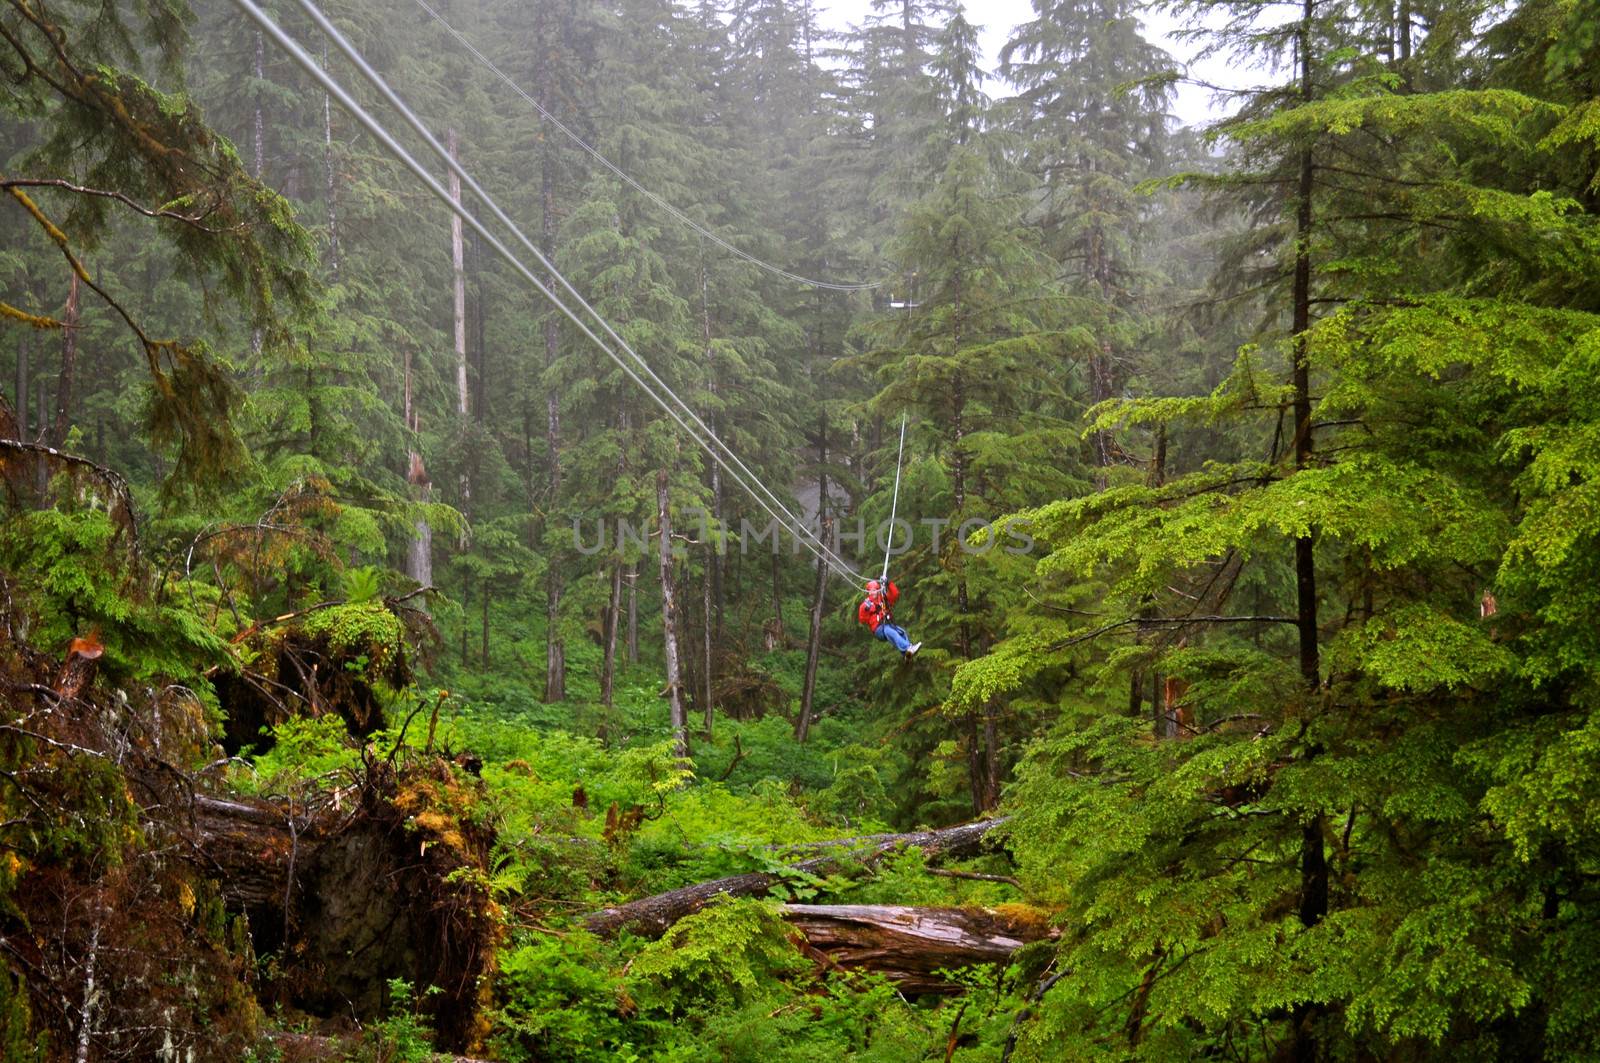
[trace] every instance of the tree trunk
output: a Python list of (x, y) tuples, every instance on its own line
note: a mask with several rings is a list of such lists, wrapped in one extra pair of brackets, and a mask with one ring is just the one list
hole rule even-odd
[[(547, 703), (566, 699), (564, 641), (561, 634), (560, 611), (564, 587), (560, 568), (553, 559), (546, 572), (546, 675), (544, 699)], [(545, 137), (541, 156), (541, 245), (546, 255), (553, 258), (556, 215), (554, 165), (554, 148), (551, 138)], [(560, 435), (560, 412), (558, 398), (554, 389), (546, 394), (546, 430), (549, 508), (554, 513), (559, 503), (561, 486)], [(545, 368), (551, 370), (558, 356), (558, 326), (554, 314), (549, 314), (544, 324)], [(540, 100), (548, 106), (550, 91), (548, 62), (540, 66), (539, 89)], [(547, 283), (554, 289), (554, 275), (547, 277)]]
[(69, 289), (63, 320), (62, 361), (58, 377), (53, 425), (47, 436), (49, 446), (61, 448), (66, 440), (71, 420), (71, 403), (77, 371), (79, 351), (80, 281), (75, 271), (70, 274)]
[(627, 661), (630, 667), (636, 667), (639, 662), (637, 585), (640, 573), (638, 562), (634, 561), (630, 565), (628, 580), (628, 623), (626, 648), (627, 654)]
[(664, 466), (657, 472), (656, 485), (658, 515), (659, 560), (666, 680), (665, 694), (669, 699), (671, 728), (674, 736), (676, 752), (680, 758), (688, 758), (689, 752), (686, 712), (682, 695), (677, 632), (677, 611), (673, 587), (671, 527), (669, 500), (669, 469)]
[(714, 724), (713, 677), (712, 587), (711, 571), (715, 566), (715, 547), (708, 543), (707, 571), (702, 582), (703, 592), (702, 612), (703, 652), (703, 723), (704, 733), (708, 740), (712, 736)]
[[(1295, 433), (1295, 467), (1297, 472), (1311, 466), (1314, 444), (1309, 378), (1309, 339), (1312, 273), (1310, 245), (1313, 225), (1312, 202), (1315, 169), (1312, 150), (1308, 145), (1300, 153), (1293, 291), (1293, 401)], [(1300, 670), (1307, 687), (1307, 715), (1313, 712), (1320, 681), (1318, 616), (1313, 537), (1309, 535), (1295, 540), (1295, 561)], [(1319, 814), (1302, 826), (1300, 859), (1301, 892), (1298, 916), (1304, 927), (1315, 926), (1328, 912), (1328, 877), (1322, 818)], [(1310, 1063), (1320, 1056), (1319, 1023), (1324, 1009), (1315, 1005), (1301, 1005), (1295, 1012), (1293, 1058)], [(1315, 0), (1304, 0), (1299, 53), (1302, 102), (1309, 104), (1314, 98), (1311, 51)], [(1313, 748), (1305, 754), (1309, 760), (1317, 751)]]
[[(261, 103), (262, 87), (265, 80), (265, 51), (263, 30), (257, 29), (254, 35), (254, 75), (256, 83), (254, 87), (253, 138), (254, 155), (252, 165), (252, 176), (258, 182), (262, 181), (264, 170), (264, 113)], [(259, 355), (262, 348), (262, 330), (258, 327), (251, 330), (251, 349), (253, 354)]]
[(622, 564), (620, 558), (611, 563), (610, 580), (610, 591), (604, 624), (604, 652), (600, 686), (602, 703), (608, 708), (614, 707), (614, 683), (618, 632), (621, 622)]
[[(46, 380), (41, 370), (40, 378), (35, 381), (36, 409), (35, 413), (36, 441), (43, 442), (50, 425), (48, 410), (49, 402)], [(47, 498), (49, 487), (50, 464), (41, 456), (35, 464), (35, 489), (42, 504)]]
[[(325, 203), (328, 232), (328, 262), (331, 277), (336, 281), (339, 271), (339, 255), (336, 196), (336, 172), (333, 149), (331, 99), (326, 91), (323, 95)], [(322, 46), (322, 67), (327, 68), (327, 43), (325, 39)]]
[[(711, 737), (714, 721), (714, 689), (713, 646), (718, 631), (714, 631), (713, 607), (720, 613), (720, 546), (721, 488), (719, 463), (709, 462), (709, 483), (714, 514), (719, 524), (707, 535), (705, 584), (703, 596), (704, 690), (704, 730), (707, 737)], [(702, 243), (699, 271), (703, 351), (709, 391), (714, 401), (717, 391), (717, 375), (713, 356), (711, 320), (709, 310), (708, 280)], [(707, 425), (714, 434), (717, 426), (714, 413), (708, 413)]]
[(886, 974), (902, 993), (962, 993), (964, 984), (947, 979), (938, 972), (972, 965), (1005, 963), (1025, 944), (1056, 936), (1044, 918), (1028, 918), (993, 910), (882, 905), (833, 905), (787, 904), (780, 909), (783, 919), (802, 933), (808, 946), (823, 953), (832, 967)]
[(17, 419), (17, 440), (26, 441), (31, 439), (29, 432), (30, 397), (29, 393), (30, 373), (29, 359), (30, 353), (30, 337), (23, 335), (18, 340), (15, 380), (15, 408)]
[(254, 34), (254, 65), (253, 70), (256, 83), (253, 94), (255, 98), (253, 117), (253, 144), (254, 154), (252, 166), (252, 177), (258, 181), (262, 180), (264, 169), (264, 113), (260, 101), (265, 76), (264, 65), (265, 58), (264, 35), (262, 30), (257, 29)]
[[(469, 380), (467, 351), (465, 269), (463, 222), (459, 211), (451, 211), (451, 256), (453, 283), (453, 330), (455, 361), (456, 405), (460, 432), (466, 433), (468, 427), (469, 405)], [(471, 482), (464, 463), (459, 483), (462, 513), (471, 517)], [(448, 175), (450, 197), (459, 209), (461, 203), (461, 181), (453, 169)], [(454, 127), (447, 129), (447, 149), (451, 160), (458, 160), (458, 136)]]
[[(405, 354), (403, 412), (410, 443), (407, 458), (407, 480), (411, 487), (414, 500), (420, 503), (431, 502), (431, 487), (420, 452), (415, 448), (420, 425), (413, 401), (412, 357), (408, 347)], [(426, 517), (419, 517), (415, 523), (414, 536), (408, 544), (406, 564), (406, 575), (423, 587), (433, 587), (431, 548), (431, 527)]]
[[(823, 559), (819, 556), (808, 626), (807, 653), (800, 710), (795, 727), (796, 742), (804, 743), (807, 739), (814, 708), (815, 681), (820, 655), (821, 628), (828, 570)], [(828, 458), (828, 425), (825, 411), (819, 418), (818, 467), (818, 512), (821, 537), (824, 544), (831, 542), (832, 522), (828, 512), (829, 485), (827, 472)]]
[[(828, 569), (823, 560), (818, 558), (809, 622), (807, 652), (800, 709), (795, 728), (795, 740), (803, 744), (807, 739), (814, 712), (815, 687), (820, 655), (821, 633)], [(830, 542), (832, 527), (832, 519), (824, 516), (821, 526), (823, 542)]]
[(484, 669), (488, 669), (490, 665), (490, 606), (491, 592), (489, 580), (485, 579), (481, 582), (480, 594), (481, 622), (481, 664)]
[(782, 613), (782, 595), (780, 558), (781, 532), (775, 541), (771, 554), (771, 568), (773, 607), (773, 619), (772, 638), (775, 648), (784, 649), (788, 643)]
[(874, 868), (885, 856), (916, 847), (928, 861), (947, 857), (962, 858), (980, 853), (990, 830), (1008, 820), (1006, 816), (930, 831), (851, 838), (816, 846), (830, 850), (776, 872), (754, 871), (699, 883), (594, 912), (585, 918), (585, 925), (591, 932), (608, 938), (625, 928), (641, 936), (657, 938), (678, 920), (697, 911), (716, 897), (761, 895), (795, 875), (828, 875), (853, 867)]

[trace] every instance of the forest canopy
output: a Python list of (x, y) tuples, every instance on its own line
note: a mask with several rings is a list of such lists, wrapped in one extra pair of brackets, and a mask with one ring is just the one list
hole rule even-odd
[[(277, 0), (0, 0), (0, 1059), (522, 1061), (1592, 1060), (1600, 1043), (1600, 457), (1600, 9), (1579, 0), (1039, 0), (990, 55), (979, 9), (944, 0), (871, 0), (847, 20), (809, 0)], [(1205, 91), (1218, 118), (1186, 126), (1175, 105)], [(1221, 60), (1238, 76), (1223, 88), (1198, 73)]]

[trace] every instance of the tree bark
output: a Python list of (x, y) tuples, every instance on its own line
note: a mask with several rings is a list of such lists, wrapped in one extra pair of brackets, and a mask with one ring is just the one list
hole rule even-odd
[[(431, 502), (431, 487), (417, 443), (419, 423), (413, 400), (412, 356), (409, 348), (405, 352), (403, 412), (410, 445), (407, 457), (407, 480), (411, 487), (414, 500), (420, 503)], [(421, 586), (430, 588), (433, 584), (431, 546), (432, 540), (431, 527), (426, 517), (419, 517), (415, 524), (413, 537), (407, 545), (406, 574)]]
[(18, 340), (15, 382), (15, 408), (17, 419), (17, 440), (22, 441), (29, 441), (29, 420), (30, 348), (29, 337), (25, 335)]
[(481, 611), (481, 663), (483, 668), (487, 670), (490, 666), (490, 606), (491, 592), (489, 580), (485, 579), (481, 581), (480, 605)]
[[(466, 325), (465, 261), (463, 223), (459, 211), (451, 213), (451, 255), (453, 286), (453, 330), (455, 361), (456, 403), (459, 427), (464, 434), (468, 427), (469, 405), (469, 384)], [(471, 482), (464, 463), (459, 481), (462, 513), (471, 516)], [(450, 197), (459, 209), (461, 203), (461, 184), (459, 176), (452, 169), (448, 175)], [(458, 160), (458, 134), (452, 126), (447, 131), (447, 150), (452, 160)]]
[(610, 592), (604, 622), (604, 652), (600, 686), (602, 703), (608, 708), (614, 707), (614, 685), (618, 632), (621, 621), (622, 564), (619, 558), (610, 565)]
[[(716, 525), (706, 542), (706, 565), (703, 608), (704, 694), (704, 730), (707, 737), (711, 737), (714, 720), (714, 687), (713, 646), (717, 632), (713, 616), (714, 602), (716, 610), (720, 615), (721, 586), (720, 573), (720, 540), (721, 494), (720, 467), (716, 461), (709, 464), (709, 484)], [(714, 401), (717, 390), (717, 374), (713, 356), (711, 320), (709, 310), (708, 280), (702, 244), (699, 271), (703, 351), (709, 391)], [(716, 427), (715, 414), (707, 412), (708, 427), (715, 433)]]
[[(820, 657), (821, 632), (828, 572), (827, 566), (820, 557), (817, 563), (809, 623), (807, 652), (800, 709), (795, 728), (795, 740), (800, 743), (807, 741), (813, 716), (817, 673)], [(824, 516), (821, 526), (823, 542), (830, 542), (832, 527), (832, 519)]]
[(823, 953), (831, 965), (850, 970), (864, 970), (887, 975), (902, 992), (955, 993), (963, 991), (963, 984), (946, 979), (937, 972), (971, 965), (1006, 963), (1022, 945), (1056, 936), (1044, 919), (1017, 918), (994, 910), (884, 905), (831, 905), (789, 904), (780, 909), (783, 918), (803, 935), (808, 946)]
[(64, 445), (71, 423), (71, 402), (77, 373), (79, 349), (80, 281), (76, 271), (70, 274), (69, 289), (63, 320), (62, 360), (58, 377), (53, 425), (47, 435), (47, 444), (58, 449)]
[[(561, 570), (552, 557), (546, 576), (546, 673), (544, 699), (547, 703), (565, 700), (567, 696), (564, 641), (561, 632), (560, 615), (564, 586)], [(541, 242), (544, 253), (553, 259), (556, 221), (555, 185), (555, 149), (552, 138), (545, 137), (541, 153)], [(560, 408), (556, 391), (546, 393), (546, 431), (549, 508), (554, 513), (559, 503), (562, 475), (560, 455)], [(559, 333), (554, 313), (546, 316), (544, 327), (545, 368), (548, 372), (557, 361)], [(538, 90), (541, 103), (548, 107), (550, 102), (550, 71), (548, 61), (540, 64)], [(555, 286), (554, 275), (545, 278), (553, 290)]]
[[(646, 937), (657, 938), (680, 919), (696, 911), (715, 898), (724, 895), (738, 897), (763, 894), (784, 881), (784, 873), (758, 872), (744, 873), (692, 885), (592, 913), (585, 920), (586, 927), (593, 933), (609, 937), (624, 929)], [(962, 858), (981, 852), (989, 831), (1007, 821), (1007, 816), (935, 830), (844, 839), (822, 845), (831, 851), (791, 865), (786, 872), (825, 875), (841, 871), (852, 864), (872, 868), (886, 856), (916, 846), (928, 860), (947, 857)]]
[[(323, 95), (325, 203), (328, 229), (328, 260), (331, 278), (337, 280), (339, 269), (339, 251), (337, 222), (336, 173), (332, 143), (332, 113), (330, 96), (326, 91)], [(325, 39), (322, 46), (322, 66), (327, 69), (327, 43)]]
[(657, 473), (656, 483), (659, 549), (659, 575), (661, 588), (666, 680), (665, 694), (669, 698), (671, 727), (674, 737), (677, 756), (683, 758), (690, 756), (685, 706), (682, 694), (677, 631), (677, 612), (673, 584), (672, 532), (669, 499), (669, 469), (664, 466)]
[[(809, 618), (806, 661), (800, 710), (795, 727), (796, 742), (804, 743), (807, 739), (814, 705), (815, 684), (820, 655), (820, 642), (824, 600), (828, 571), (823, 559), (819, 556)], [(824, 543), (831, 543), (832, 522), (828, 514), (829, 485), (827, 473), (828, 453), (827, 419), (825, 412), (819, 419), (818, 465), (819, 471), (818, 513), (821, 538)]]
[(788, 643), (782, 613), (782, 595), (780, 557), (781, 533), (775, 540), (771, 554), (771, 568), (773, 607), (773, 622), (772, 637), (777, 649), (787, 648)]
[(256, 83), (254, 90), (255, 104), (253, 114), (253, 143), (254, 155), (252, 163), (252, 177), (259, 182), (262, 178), (264, 170), (264, 113), (260, 103), (263, 83), (265, 79), (264, 63), (265, 59), (264, 35), (262, 30), (257, 29), (254, 34), (254, 65), (253, 70)]
[(634, 561), (630, 565), (628, 580), (628, 623), (626, 648), (629, 667), (636, 667), (639, 662), (637, 585), (640, 573), (638, 562)]

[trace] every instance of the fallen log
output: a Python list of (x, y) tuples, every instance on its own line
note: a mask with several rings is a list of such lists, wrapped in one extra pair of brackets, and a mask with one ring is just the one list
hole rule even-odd
[(694, 913), (718, 896), (750, 896), (766, 893), (792, 875), (828, 875), (855, 863), (870, 868), (890, 854), (918, 847), (927, 858), (971, 856), (980, 851), (989, 832), (1009, 817), (999, 817), (936, 830), (839, 840), (837, 850), (793, 864), (782, 872), (749, 872), (700, 883), (603, 909), (586, 917), (585, 925), (592, 933), (609, 938), (624, 929), (648, 938), (659, 937), (681, 918)]
[(903, 992), (928, 993), (959, 992), (962, 987), (935, 973), (941, 969), (1006, 962), (1023, 945), (1059, 935), (1041, 911), (1020, 905), (991, 909), (946, 908), (879, 905), (829, 905), (787, 904), (781, 908), (782, 917), (802, 934), (809, 949), (821, 954), (829, 965), (849, 970), (867, 970), (888, 975)]

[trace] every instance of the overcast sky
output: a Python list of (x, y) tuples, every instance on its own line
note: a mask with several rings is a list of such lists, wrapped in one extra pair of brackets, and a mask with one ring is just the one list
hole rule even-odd
[[(1237, 87), (1249, 80), (1223, 60), (1215, 58), (1189, 65), (1195, 50), (1194, 45), (1176, 40), (1171, 35), (1180, 23), (1164, 13), (1147, 12), (1143, 17), (1147, 38), (1174, 56), (1180, 64), (1188, 65), (1191, 76), (1211, 83)], [(968, 20), (982, 28), (982, 38), (988, 62), (986, 68), (992, 72), (998, 64), (998, 53), (1014, 26), (1033, 18), (1031, 0), (967, 0), (965, 7)], [(1200, 124), (1221, 116), (1227, 112), (1227, 103), (1214, 103), (1212, 91), (1193, 85), (1180, 85), (1172, 113), (1187, 124)], [(841, 29), (862, 22), (871, 10), (869, 0), (821, 0), (819, 6), (824, 8), (823, 22), (832, 28)]]

